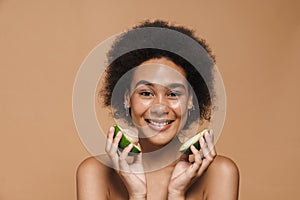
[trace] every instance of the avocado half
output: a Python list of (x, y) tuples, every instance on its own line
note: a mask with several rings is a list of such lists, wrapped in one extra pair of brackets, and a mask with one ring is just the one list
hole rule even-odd
[(205, 129), (201, 131), (192, 137), (182, 144), (179, 150), (181, 153), (188, 154), (192, 154), (192, 152), (190, 148), (193, 144), (194, 146), (197, 150), (200, 150), (200, 146), (199, 139), (204, 136), (205, 132), (209, 131), (207, 130), (209, 129)]
[[(120, 130), (122, 132), (122, 136), (118, 145), (118, 147), (119, 147), (121, 151), (130, 144), (132, 143), (128, 137), (127, 135), (126, 137), (126, 132), (119, 126), (118, 125), (114, 125), (114, 130), (115, 128), (114, 134), (114, 138)], [(135, 144), (133, 144), (133, 147), (130, 152), (129, 155), (135, 155), (141, 152), (141, 151), (140, 147)]]

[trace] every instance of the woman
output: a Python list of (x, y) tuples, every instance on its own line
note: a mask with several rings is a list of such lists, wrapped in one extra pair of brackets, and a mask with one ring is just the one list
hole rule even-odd
[[(171, 25), (163, 21), (147, 21), (131, 30), (151, 27), (177, 31), (192, 38), (205, 49), (206, 54), (200, 59), (201, 67), (205, 69), (205, 74), (200, 74), (192, 64), (177, 54), (161, 49), (151, 48), (137, 49), (118, 56), (123, 49), (139, 41), (136, 37), (132, 37), (129, 31), (123, 35), (113, 46), (108, 55), (110, 62), (105, 81), (105, 87), (101, 93), (105, 105), (113, 108), (115, 119), (123, 119), (131, 127), (135, 127), (138, 132), (138, 140), (142, 153), (130, 157), (129, 154), (133, 147), (132, 143), (119, 152), (118, 145), (122, 136), (121, 131), (114, 137), (114, 127), (109, 128), (106, 145), (107, 162), (100, 162), (95, 158), (91, 157), (83, 161), (77, 170), (77, 188), (78, 200), (107, 199), (220, 199), (224, 200), (238, 199), (239, 176), (237, 167), (232, 160), (222, 156), (217, 156), (214, 147), (212, 131), (206, 131), (203, 137), (199, 139), (201, 150), (196, 149), (192, 144), (190, 148), (192, 155), (177, 153), (180, 146), (179, 136), (196, 125), (210, 120), (212, 101), (212, 94), (213, 69), (215, 61), (205, 41), (197, 38), (192, 31), (184, 27)], [(163, 43), (167, 41), (159, 34), (153, 34), (150, 39), (141, 41)], [(179, 45), (185, 51), (183, 43)]]

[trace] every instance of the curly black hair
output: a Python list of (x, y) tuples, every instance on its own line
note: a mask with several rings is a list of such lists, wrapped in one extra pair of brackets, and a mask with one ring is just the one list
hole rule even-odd
[[(160, 20), (150, 21), (148, 20), (143, 22), (139, 25), (134, 27), (130, 30), (121, 35), (111, 48), (107, 55), (109, 65), (106, 70), (106, 74), (104, 82), (104, 86), (100, 92), (101, 98), (103, 101), (104, 106), (111, 106), (114, 110), (113, 114), (116, 119), (121, 118), (125, 120), (128, 124), (132, 124), (131, 118), (127, 115), (123, 105), (125, 92), (129, 85), (132, 77), (128, 76), (125, 80), (122, 76), (139, 65), (148, 60), (152, 59), (167, 58), (185, 70), (186, 78), (194, 92), (194, 96), (193, 101), (194, 105), (198, 105), (190, 115), (185, 128), (189, 126), (194, 121), (200, 118), (200, 120), (210, 120), (211, 112), (212, 99), (214, 95), (212, 86), (213, 78), (213, 68), (215, 64), (215, 57), (205, 40), (196, 37), (194, 31), (185, 27), (171, 24), (165, 21)], [(137, 38), (136, 35), (132, 35), (130, 31), (148, 27), (161, 28), (176, 31), (191, 38), (203, 47), (205, 54), (202, 58), (197, 57), (193, 59), (199, 60), (199, 66), (194, 66), (180, 55), (166, 50), (155, 48), (138, 48), (127, 52), (128, 46), (133, 46), (138, 42), (142, 42), (144, 46), (155, 43), (162, 43), (167, 40), (161, 38), (162, 34), (151, 35), (151, 38)], [(119, 88), (118, 93), (119, 98), (112, 98), (116, 84)], [(178, 42), (178, 48), (182, 47), (181, 41), (174, 41), (175, 47)], [(205, 74), (199, 74), (199, 68), (205, 68)], [(195, 53), (189, 49), (189, 54), (193, 57)], [(187, 51), (185, 48), (181, 51)], [(203, 77), (206, 77), (205, 81)]]

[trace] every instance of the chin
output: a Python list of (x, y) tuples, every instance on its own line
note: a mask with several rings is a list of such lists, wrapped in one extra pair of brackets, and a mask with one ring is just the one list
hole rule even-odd
[(157, 146), (164, 146), (171, 142), (176, 136), (176, 134), (168, 135), (165, 133), (160, 132), (158, 133), (157, 134), (153, 136), (148, 138), (148, 141), (154, 145)]

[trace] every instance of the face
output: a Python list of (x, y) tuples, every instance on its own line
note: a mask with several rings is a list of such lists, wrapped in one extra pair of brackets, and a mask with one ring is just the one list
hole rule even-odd
[(188, 83), (186, 79), (184, 70), (171, 61), (165, 58), (161, 58), (159, 59), (152, 59), (143, 63), (135, 69), (129, 91), (126, 92), (125, 99), (125, 105), (131, 108), (131, 116), (134, 123), (137, 127), (139, 131), (140, 137), (144, 137), (155, 146), (162, 146), (170, 142), (183, 127), (186, 124), (188, 109), (191, 109), (193, 105), (192, 100), (192, 96), (189, 91)]

